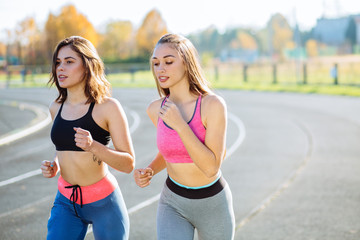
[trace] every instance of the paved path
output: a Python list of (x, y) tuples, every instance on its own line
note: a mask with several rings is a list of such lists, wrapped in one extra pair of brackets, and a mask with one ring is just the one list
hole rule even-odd
[[(237, 228), (235, 239), (282, 239), (301, 240), (305, 239), (350, 240), (360, 239), (360, 147), (360, 98), (323, 96), (313, 95), (235, 91), (219, 91), (228, 104), (229, 120), (227, 143), (229, 156), (223, 164), (222, 171), (232, 190), (233, 194)], [(46, 126), (35, 133), (6, 145), (0, 146), (0, 234), (0, 239), (45, 239), (47, 218), (56, 192), (56, 179), (46, 179), (35, 173), (30, 178), (23, 175), (37, 170), (42, 159), (52, 159), (54, 150), (49, 138), (50, 127)], [(156, 239), (155, 220), (157, 200), (165, 178), (165, 172), (156, 177), (150, 187), (143, 189), (138, 188), (130, 175), (112, 171), (119, 182), (130, 214), (131, 226), (131, 239)], [(123, 105), (129, 119), (137, 158), (136, 167), (142, 167), (148, 164), (156, 153), (155, 130), (145, 112), (147, 104), (156, 97), (156, 90), (138, 89), (114, 89), (114, 95)], [(0, 99), (39, 104), (46, 107), (56, 95), (54, 91), (46, 89), (8, 89), (0, 91)], [(27, 126), (27, 120), (31, 121), (37, 116), (31, 111), (21, 110), (16, 107), (4, 107), (0, 104), (0, 122), (7, 126), (0, 128), (10, 132), (13, 126)], [(8, 119), (11, 115), (3, 115), (3, 111), (22, 115), (18, 124)], [(25, 179), (2, 185), (1, 183), (22, 175)], [(94, 239), (90, 232), (86, 239)]]

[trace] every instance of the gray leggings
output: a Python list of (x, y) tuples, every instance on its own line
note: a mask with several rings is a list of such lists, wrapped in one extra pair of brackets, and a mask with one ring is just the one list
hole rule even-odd
[(197, 229), (199, 240), (231, 240), (234, 238), (235, 220), (232, 201), (232, 194), (227, 183), (222, 191), (213, 196), (200, 199), (191, 199), (180, 196), (170, 190), (166, 184), (165, 184), (161, 194), (157, 215), (157, 230), (158, 240), (194, 240), (194, 230)]

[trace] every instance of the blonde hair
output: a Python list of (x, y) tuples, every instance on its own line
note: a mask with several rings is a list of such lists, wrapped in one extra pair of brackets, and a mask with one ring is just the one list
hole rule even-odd
[[(154, 49), (158, 46), (162, 44), (168, 44), (178, 52), (182, 59), (185, 66), (186, 72), (187, 77), (189, 82), (189, 91), (194, 94), (201, 94), (205, 95), (211, 92), (209, 83), (206, 79), (200, 63), (198, 53), (196, 49), (193, 45), (190, 40), (180, 35), (170, 33), (163, 36), (160, 39), (157, 43)], [(159, 83), (155, 74), (153, 65), (150, 64), (153, 75), (156, 82), (158, 92), (160, 96), (166, 96), (170, 94), (169, 89), (160, 87)]]
[(68, 46), (81, 57), (82, 61), (85, 71), (83, 77), (83, 81), (85, 81), (85, 87), (84, 91), (85, 95), (88, 99), (86, 103), (90, 103), (92, 102), (99, 103), (103, 102), (104, 98), (107, 96), (111, 96), (110, 91), (110, 84), (105, 77), (104, 64), (92, 43), (88, 40), (82, 37), (78, 36), (71, 36), (59, 42), (54, 51), (52, 61), (52, 70), (50, 78), (48, 84), (52, 85), (55, 84), (58, 90), (59, 95), (55, 101), (62, 103), (66, 100), (67, 96), (67, 88), (61, 88), (58, 82), (56, 71), (58, 53), (62, 47)]

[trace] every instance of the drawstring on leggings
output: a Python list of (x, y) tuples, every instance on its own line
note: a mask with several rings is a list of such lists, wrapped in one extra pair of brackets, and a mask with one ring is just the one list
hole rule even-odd
[(78, 185), (73, 185), (71, 186), (67, 186), (64, 188), (72, 188), (72, 193), (69, 200), (70, 200), (70, 201), (73, 205), (76, 215), (79, 217), (79, 216), (76, 209), (75, 204), (78, 199), (78, 191), (77, 191), (79, 188), (80, 196), (80, 204), (82, 209), (83, 203), (82, 198), (82, 194), (81, 187)]

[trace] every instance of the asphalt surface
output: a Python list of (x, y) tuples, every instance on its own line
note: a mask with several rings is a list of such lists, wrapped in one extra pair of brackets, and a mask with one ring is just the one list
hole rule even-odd
[[(229, 116), (227, 138), (228, 156), (222, 166), (222, 171), (232, 190), (237, 227), (235, 240), (280, 239), (301, 240), (305, 239), (350, 240), (360, 240), (360, 98), (301, 94), (234, 91), (217, 91), (227, 101)], [(15, 140), (8, 144), (0, 144), (0, 239), (45, 239), (47, 218), (55, 196), (57, 178), (45, 179), (37, 172), (43, 159), (52, 159), (55, 151), (49, 136), (50, 124), (29, 135)], [(29, 128), (46, 119), (46, 108), (57, 94), (53, 89), (0, 89), (0, 140)], [(156, 218), (157, 200), (166, 176), (164, 172), (155, 177), (151, 185), (144, 189), (138, 188), (134, 182), (132, 176), (111, 170), (120, 184), (129, 212), (131, 224), (130, 239), (156, 239)], [(157, 97), (155, 89), (114, 89), (113, 94), (122, 104), (128, 117), (136, 154), (136, 167), (145, 167), (156, 154), (155, 129), (145, 112), (148, 103)], [(37, 112), (22, 103), (43, 107)], [(91, 230), (85, 239), (94, 239)]]

